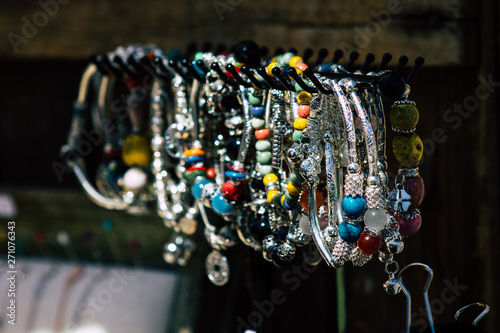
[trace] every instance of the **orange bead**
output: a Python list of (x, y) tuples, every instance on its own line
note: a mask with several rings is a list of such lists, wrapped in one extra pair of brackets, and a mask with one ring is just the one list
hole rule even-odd
[[(308, 211), (308, 188), (305, 188), (301, 195), (300, 202), (301, 207), (305, 210)], [(323, 204), (323, 199), (324, 201), (323, 194), (318, 190), (316, 190), (316, 208), (319, 209)]]
[(216, 175), (215, 169), (211, 167), (212, 168), (208, 168), (206, 172), (207, 174), (207, 178), (212, 179), (214, 179)]
[(254, 133), (257, 140), (263, 140), (269, 138), (270, 134), (270, 133), (269, 129), (258, 129), (260, 130), (256, 130), (255, 133)]
[(186, 150), (184, 154), (185, 157), (195, 156), (199, 156), (204, 155), (204, 151), (198, 148), (194, 148), (192, 149)]
[(297, 110), (298, 116), (304, 118), (305, 118), (309, 117), (310, 111), (310, 109), (308, 105), (300, 105)]
[(296, 68), (302, 70), (300, 71), (305, 71), (308, 67), (308, 65), (307, 64), (302, 62), (303, 63), (297, 63), (295, 67)]

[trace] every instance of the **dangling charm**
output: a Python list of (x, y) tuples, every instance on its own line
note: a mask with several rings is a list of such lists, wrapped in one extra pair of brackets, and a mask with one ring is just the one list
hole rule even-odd
[(227, 258), (218, 251), (214, 249), (207, 257), (205, 262), (206, 272), (207, 270), (207, 275), (210, 280), (214, 285), (219, 286), (225, 285), (229, 279), (229, 267)]

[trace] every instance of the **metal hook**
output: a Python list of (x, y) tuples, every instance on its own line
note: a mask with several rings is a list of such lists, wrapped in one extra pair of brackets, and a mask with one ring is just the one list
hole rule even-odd
[(337, 49), (334, 53), (334, 57), (332, 59), (332, 63), (337, 64), (342, 57), (343, 57), (344, 53), (341, 49)]
[(267, 73), (265, 68), (263, 67), (261, 67), (257, 69), (257, 73), (263, 77), (266, 82), (271, 88), (281, 90), (285, 90), (285, 89), (280, 83), (273, 80)]
[(410, 84), (412, 80), (413, 80), (416, 74), (420, 67), (422, 67), (425, 62), (425, 59), (421, 57), (418, 57), (415, 59), (415, 63), (411, 71), (406, 80), (405, 80), (407, 84)]
[(310, 93), (317, 93), (318, 90), (315, 88), (308, 86), (305, 82), (300, 76), (297, 72), (295, 68), (291, 67), (287, 70), (287, 72), (286, 74), (292, 77), (303, 90)]
[(241, 72), (243, 72), (249, 79), (255, 87), (262, 89), (268, 89), (269, 87), (270, 86), (260, 81), (256, 78), (254, 74), (250, 69), (250, 67), (246, 65), (242, 65), (240, 68)]
[(314, 63), (313, 67), (316, 67), (322, 63), (325, 58), (326, 58), (328, 54), (328, 50), (324, 48), (323, 48), (319, 50), (318, 55), (315, 62)]
[(359, 53), (356, 51), (352, 51), (349, 56), (349, 58), (345, 66), (344, 67), (345, 70), (349, 72), (352, 72), (352, 68), (355, 62), (358, 58), (359, 57)]
[(402, 278), (402, 273), (408, 268), (414, 266), (422, 266), (428, 271), (429, 275), (424, 286), (423, 292), (426, 310), (430, 328), (432, 333), (435, 333), (434, 323), (433, 320), (429, 301), (428, 296), (428, 291), (434, 275), (432, 269), (428, 266), (422, 263), (412, 263), (403, 268), (399, 273), (397, 280), (401, 287), (407, 298), (407, 312), (406, 329), (406, 333), (410, 333), (411, 321), (411, 295), (406, 287), (403, 283)]
[(281, 69), (277, 66), (272, 69), (272, 73), (281, 83), (285, 88), (286, 89), (290, 91), (295, 91), (295, 87), (289, 83), (289, 82), (286, 77), (282, 74)]
[(189, 74), (180, 68), (175, 60), (172, 59), (168, 61), (169, 67), (171, 68), (185, 80), (186, 82), (191, 83), (193, 80), (193, 78), (186, 74)]
[(484, 307), (485, 309), (476, 317), (472, 323), (473, 326), (476, 326), (479, 321), (490, 312), (490, 306), (484, 303), (475, 302), (465, 306), (458, 310), (455, 314), (455, 320), (458, 320), (460, 316), (464, 311), (470, 307), (475, 306)]
[(377, 69), (375, 72), (377, 73), (380, 72), (385, 69), (388, 64), (392, 59), (392, 55), (389, 53), (384, 53), (382, 59), (382, 60)]
[(321, 92), (325, 94), (333, 94), (333, 92), (331, 88), (328, 88), (324, 87), (315, 75), (313, 71), (309, 68), (307, 68), (303, 73), (305, 74), (318, 89)]
[(302, 58), (305, 64), (306, 63), (308, 62), (308, 61), (312, 56), (314, 52), (313, 51), (311, 48), (306, 48), (303, 53)]
[(409, 60), (407, 56), (403, 55), (399, 58), (399, 60), (398, 64), (394, 70), (394, 72), (395, 74), (399, 74), (403, 67), (407, 64)]
[(200, 82), (205, 82), (205, 77), (200, 75), (193, 66), (193, 64), (189, 61), (187, 59), (183, 59), (181, 62), (181, 65), (185, 67), (192, 76), (193, 77)]
[(239, 85), (235, 82), (231, 80), (229, 80), (228, 76), (224, 73), (217, 62), (213, 62), (210, 66), (212, 70), (214, 70), (217, 74), (225, 83), (235, 87)]
[(245, 87), (252, 87), (252, 83), (250, 83), (243, 79), (236, 70), (236, 68), (231, 64), (227, 64), (226, 67), (227, 71), (231, 74), (238, 84)]
[(366, 74), (367, 70), (370, 65), (375, 59), (375, 58), (374, 54), (370, 53), (369, 52), (366, 56), (365, 61), (359, 70), (360, 70), (361, 73)]

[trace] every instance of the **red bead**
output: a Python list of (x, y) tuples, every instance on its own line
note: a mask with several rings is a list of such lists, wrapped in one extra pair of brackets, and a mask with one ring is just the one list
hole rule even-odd
[(357, 242), (357, 244), (359, 248), (364, 254), (369, 255), (375, 254), (379, 249), (381, 245), (381, 242), (380, 237), (376, 236), (372, 236), (368, 234), (363, 232)]
[(423, 180), (420, 176), (415, 177), (406, 177), (404, 183), (404, 187), (407, 193), (411, 196), (410, 205), (408, 209), (413, 210), (419, 207), (423, 200), (425, 195), (425, 188)]
[(399, 226), (400, 226), (399, 231), (402, 236), (410, 236), (414, 234), (420, 229), (422, 221), (422, 217), (419, 213), (415, 218), (411, 219), (407, 219), (399, 216), (400, 215), (395, 215), (397, 222), (398, 220)]
[(202, 165), (197, 165), (190, 167), (187, 171), (188, 173), (191, 172), (199, 170), (206, 171), (207, 171), (207, 168)]
[(231, 180), (227, 180), (222, 186), (221, 191), (222, 196), (226, 199), (230, 201), (234, 201), (238, 199), (240, 197), (244, 190), (246, 186), (246, 182), (244, 181), (240, 181), (237, 183)]
[(269, 138), (270, 134), (270, 133), (269, 129), (260, 129), (255, 131), (255, 136), (257, 140), (263, 140)]
[(207, 169), (207, 178), (212, 179), (214, 179), (216, 175), (215, 169), (211, 167)]
[(310, 111), (310, 107), (307, 105), (300, 105), (297, 110), (298, 116), (304, 118), (305, 118), (309, 117)]

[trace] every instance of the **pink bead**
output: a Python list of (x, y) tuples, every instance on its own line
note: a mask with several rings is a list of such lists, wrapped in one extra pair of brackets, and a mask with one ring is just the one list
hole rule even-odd
[(404, 186), (406, 191), (411, 197), (410, 201), (411, 203), (408, 209), (413, 210), (419, 207), (423, 200), (425, 195), (425, 188), (423, 180), (420, 176), (416, 177), (407, 177), (404, 182)]
[(402, 236), (410, 236), (416, 233), (419, 229), (421, 227), (422, 219), (420, 213), (416, 218), (412, 219), (406, 219), (396, 214), (395, 216), (400, 226), (400, 227), (399, 231)]
[(270, 133), (269, 129), (258, 129), (260, 130), (256, 130), (255, 133), (254, 133), (257, 140), (263, 140), (269, 138), (270, 134)]
[(301, 63), (297, 63), (295, 67), (301, 69), (299, 70), (305, 71), (308, 67), (308, 65), (302, 62)]
[(306, 118), (308, 117), (310, 113), (310, 109), (308, 105), (300, 105), (298, 108), (297, 112), (299, 117)]

